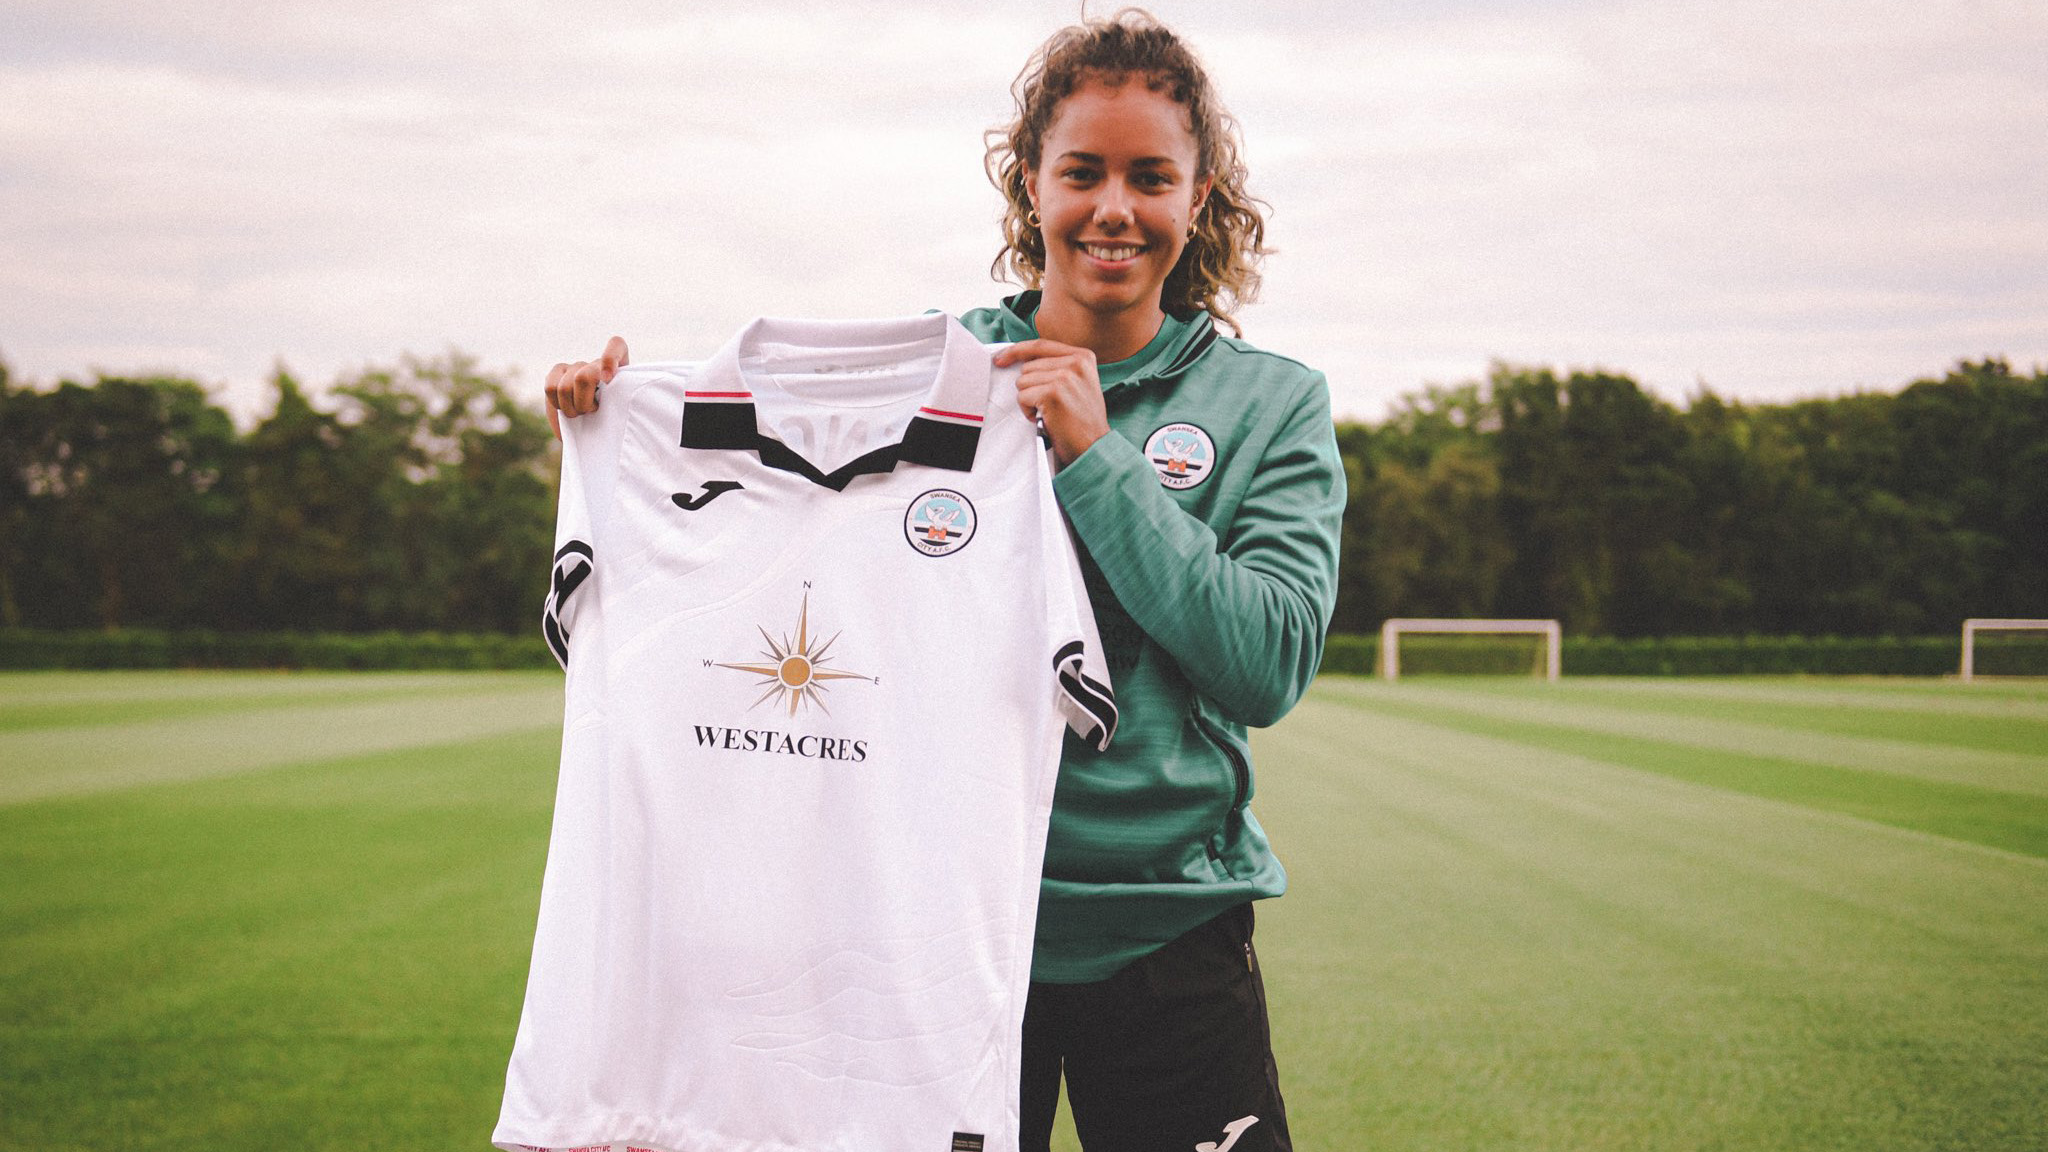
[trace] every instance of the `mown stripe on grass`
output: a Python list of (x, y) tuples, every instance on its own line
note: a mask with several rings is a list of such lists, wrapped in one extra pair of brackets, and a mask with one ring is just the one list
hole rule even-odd
[(147, 679), (77, 687), (37, 684), (23, 676), (0, 677), (0, 733), (89, 726), (234, 713), (312, 704), (326, 706), (434, 695), (474, 693), (489, 688), (531, 686), (560, 678), (549, 673), (402, 675), (367, 674), (310, 676), (268, 673), (245, 674), (205, 690), (206, 682), (190, 680), (194, 673), (158, 673)]
[[(562, 691), (559, 679), (535, 675), (509, 687), (501, 683), (470, 681), (463, 691), (409, 693), (405, 698), (345, 703), (304, 703), (261, 710), (0, 734), (0, 805), (233, 774), (280, 765), (419, 746), (455, 743), (502, 733), (553, 728), (562, 720)], [(443, 679), (461, 685), (466, 674), (454, 673)]]
[(2019, 702), (1965, 699), (1969, 689), (1959, 684), (1947, 699), (1813, 689), (1806, 692), (1785, 688), (1739, 696), (1712, 691), (1712, 685), (1692, 680), (1660, 692), (1642, 692), (1612, 679), (1576, 679), (1557, 685), (1531, 685), (1525, 682), (1475, 679), (1464, 691), (1529, 701), (1562, 699), (1649, 714), (1666, 714), (1691, 722), (1715, 720), (1817, 734), (2026, 757), (2040, 783), (2040, 790), (2048, 795), (2048, 707), (2032, 711), (2020, 709)]
[(1577, 754), (1313, 696), (1278, 728), (1257, 734), (1261, 816), (1294, 880), (1288, 897), (1260, 906), (1261, 945), (1298, 1142), (1318, 1147), (1697, 1150), (2023, 1149), (2048, 1114), (2048, 862), (1680, 780)]
[(1897, 712), (1918, 712), (1999, 719), (2011, 718), (2048, 722), (2048, 680), (1963, 684), (1957, 681), (1908, 678), (1790, 677), (1714, 679), (1604, 676), (1600, 677), (1568, 677), (1561, 686), (1617, 696), (1664, 697), (1737, 702), (1782, 703), (1861, 710), (1873, 708)]
[(146, 699), (235, 697), (253, 695), (294, 695), (318, 697), (367, 685), (430, 690), (451, 685), (514, 684), (536, 678), (561, 678), (554, 670), (381, 672), (375, 671), (223, 670), (175, 670), (61, 671), (0, 671), (0, 702), (59, 703)]
[(1698, 745), (1691, 738), (1665, 739), (1586, 726), (1563, 719), (1572, 709), (1515, 710), (1503, 716), (1480, 699), (1446, 690), (1425, 694), (1370, 685), (1338, 687), (1319, 682), (1316, 697), (1357, 709), (1400, 717), (1514, 743), (1574, 754), (1614, 765), (1771, 799), (1794, 803), (2048, 859), (2048, 797), (1883, 772), (1859, 770), (1810, 760)]
[(558, 744), (552, 731), (534, 730), (439, 746), (398, 750), (168, 786), (43, 800), (0, 809), (0, 922), (9, 925), (9, 947), (0, 950), (0, 1114), (5, 1146), (161, 1150), (199, 1148), (481, 1148), (494, 1119), (524, 980), (545, 850)]
[(1816, 731), (1785, 724), (1754, 723), (1696, 715), (1684, 710), (1656, 713), (1610, 705), (1596, 684), (1545, 685), (1496, 681), (1385, 684), (1356, 678), (1325, 678), (1318, 689), (1455, 709), (1509, 721), (1593, 730), (1746, 755), (1765, 755), (1857, 771), (1881, 772), (1967, 786), (2048, 797), (2048, 755), (1938, 745)]

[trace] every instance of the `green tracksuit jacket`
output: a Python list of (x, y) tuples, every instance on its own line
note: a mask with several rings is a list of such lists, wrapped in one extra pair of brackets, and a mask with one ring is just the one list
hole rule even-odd
[[(1099, 367), (1111, 433), (1058, 473), (1053, 487), (1075, 533), (1121, 716), (1111, 749), (1097, 754), (1069, 735), (1062, 762), (1048, 840), (1033, 969), (1035, 980), (1070, 983), (1099, 980), (1233, 905), (1283, 892), (1287, 877), (1248, 805), (1254, 791), (1246, 728), (1273, 724), (1299, 700), (1318, 668), (1335, 592), (1345, 485), (1324, 376), (1300, 363), (1218, 335), (1204, 313), (1189, 319), (1167, 318), (1155, 340), (1130, 359)], [(1032, 340), (1039, 293), (1027, 292), (960, 318), (986, 342)]]

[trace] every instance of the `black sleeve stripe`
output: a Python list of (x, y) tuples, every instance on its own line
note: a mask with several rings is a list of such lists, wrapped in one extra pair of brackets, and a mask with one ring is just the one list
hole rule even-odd
[(1099, 750), (1106, 748), (1117, 727), (1119, 716), (1112, 688), (1087, 676), (1084, 671), (1085, 644), (1078, 639), (1062, 645), (1055, 658), (1056, 677), (1061, 690), (1085, 714), (1096, 722), (1096, 730), (1087, 734), (1087, 740)]
[(1059, 684), (1066, 695), (1097, 723), (1097, 731), (1088, 734), (1089, 742), (1099, 750), (1107, 746), (1115, 731), (1118, 721), (1118, 711), (1113, 699), (1102, 686), (1075, 672), (1063, 670), (1058, 675)]
[(560, 623), (559, 613), (571, 596), (593, 572), (594, 552), (589, 543), (579, 540), (569, 540), (557, 551), (551, 579), (551, 591), (544, 608), (542, 625), (545, 639), (552, 653), (566, 671), (569, 633)]
[(1072, 671), (1062, 671), (1059, 676), (1060, 684), (1065, 693), (1105, 727), (1113, 731), (1118, 717), (1118, 711), (1113, 698), (1103, 687), (1086, 677)]
[(579, 560), (574, 562), (574, 566), (558, 566), (555, 571), (553, 580), (555, 597), (557, 606), (566, 601), (590, 574), (592, 570), (592, 564)]
[(543, 630), (548, 646), (560, 665), (565, 669), (568, 657), (567, 636), (560, 628), (552, 601), (543, 616)]

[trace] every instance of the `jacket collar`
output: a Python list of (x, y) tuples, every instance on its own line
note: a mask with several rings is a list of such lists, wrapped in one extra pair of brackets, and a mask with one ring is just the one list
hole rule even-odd
[[(1161, 329), (1168, 338), (1147, 347), (1151, 350), (1147, 359), (1119, 381), (1103, 385), (1105, 393), (1154, 381), (1170, 383), (1176, 381), (1206, 354), (1220, 337), (1207, 312), (1198, 312), (1190, 316), (1166, 315)], [(999, 310), (1001, 340), (1016, 342), (1037, 338), (1035, 315), (1042, 298), (1041, 291), (1033, 289), (1005, 298)]]

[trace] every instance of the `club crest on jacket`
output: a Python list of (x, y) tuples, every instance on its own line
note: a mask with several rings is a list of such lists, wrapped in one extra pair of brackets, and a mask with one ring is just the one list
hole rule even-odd
[(1215, 448), (1212, 438), (1200, 427), (1186, 423), (1172, 423), (1155, 430), (1146, 440), (1144, 453), (1166, 488), (1177, 490), (1193, 488), (1207, 479), (1215, 465)]

